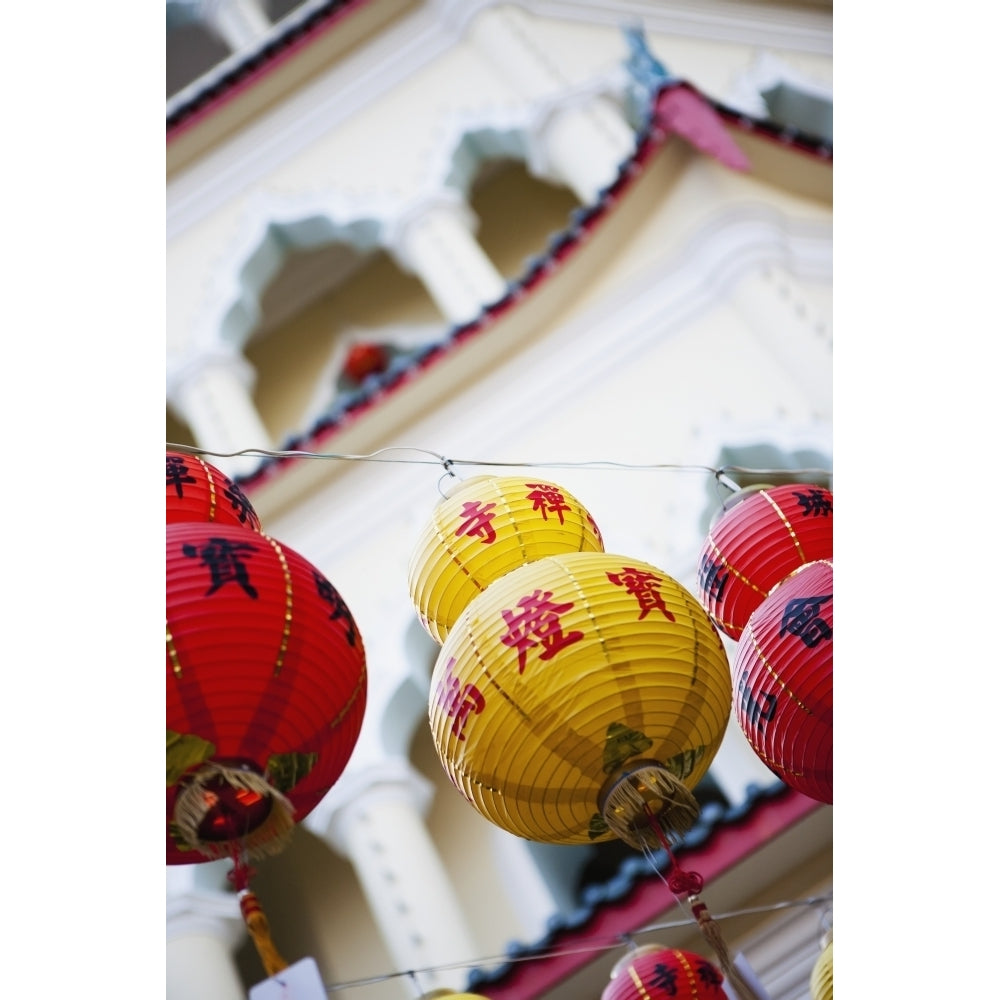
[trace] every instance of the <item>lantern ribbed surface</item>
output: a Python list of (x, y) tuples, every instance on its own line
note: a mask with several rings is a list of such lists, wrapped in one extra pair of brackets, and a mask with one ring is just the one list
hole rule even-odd
[(738, 640), (751, 614), (777, 584), (797, 568), (809, 562), (833, 558), (833, 497), (830, 491), (814, 485), (788, 484), (749, 492), (724, 513), (710, 529), (699, 558), (698, 598), (715, 623), (729, 637)]
[[(232, 526), (189, 522), (166, 526), (167, 863), (189, 863), (207, 860), (212, 851), (207, 844), (192, 850), (186, 839), (177, 835), (177, 804), (193, 777), (220, 765), (266, 783), (288, 800), (297, 823), (314, 808), (341, 774), (356, 744), (366, 703), (367, 681), (364, 644), (349, 609), (331, 583), (306, 559), (267, 535)], [(234, 807), (254, 796), (236, 788)], [(260, 817), (247, 816), (248, 826)]]
[(728, 1000), (723, 987), (724, 978), (720, 970), (705, 958), (693, 952), (656, 946), (643, 946), (616, 964), (610, 981), (601, 994), (601, 1000)]
[(833, 943), (831, 939), (823, 949), (812, 970), (810, 980), (810, 992), (811, 1000), (833, 1000)]
[(741, 729), (758, 757), (789, 786), (816, 800), (833, 804), (833, 562), (823, 560), (807, 564), (779, 583), (751, 617), (741, 637), (733, 663), (734, 708)]
[(410, 595), (424, 628), (440, 644), (467, 605), (497, 579), (520, 566), (548, 556), (577, 551), (603, 552), (603, 541), (593, 518), (574, 496), (560, 486), (535, 478), (479, 476), (463, 482), (437, 505), (417, 541), (410, 559), (408, 578)]
[(239, 486), (217, 468), (197, 456), (176, 452), (166, 451), (166, 524), (190, 521), (237, 525), (259, 532), (261, 525), (258, 515)]
[(730, 671), (720, 636), (693, 595), (661, 570), (633, 558), (604, 553), (572, 553), (539, 560), (509, 572), (468, 605), (443, 643), (431, 679), (429, 718), (437, 752), (451, 780), (481, 814), (507, 831), (534, 841), (572, 844), (611, 839), (614, 834), (599, 806), (603, 787), (631, 766), (649, 761), (667, 769), (689, 792), (707, 770), (722, 741), (732, 704)]

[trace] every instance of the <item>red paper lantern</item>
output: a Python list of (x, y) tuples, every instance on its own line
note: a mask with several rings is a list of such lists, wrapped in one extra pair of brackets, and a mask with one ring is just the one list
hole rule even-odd
[(800, 568), (779, 584), (752, 615), (742, 635), (733, 662), (734, 706), (740, 726), (756, 755), (788, 785), (813, 799), (833, 804), (833, 567), (831, 561), (817, 561)]
[(192, 863), (230, 855), (237, 845), (252, 858), (282, 850), (294, 825), (316, 806), (343, 771), (356, 743), (366, 703), (367, 683), (364, 645), (349, 609), (327, 578), (303, 557), (264, 534), (229, 525), (186, 522), (166, 527), (167, 815), (167, 864)]
[(612, 977), (601, 996), (601, 1000), (728, 1000), (723, 987), (724, 977), (719, 969), (706, 959), (692, 952), (651, 945), (638, 948), (616, 964), (612, 972)]
[(748, 490), (735, 496), (720, 518), (712, 525), (702, 549), (699, 561), (698, 597), (715, 624), (731, 638), (738, 640), (750, 616), (775, 586), (798, 567), (815, 560), (833, 559), (833, 497), (830, 491), (816, 485), (791, 484)]
[(261, 528), (260, 520), (246, 496), (237, 484), (219, 470), (196, 455), (166, 451), (166, 524), (191, 521), (238, 525), (257, 531)]

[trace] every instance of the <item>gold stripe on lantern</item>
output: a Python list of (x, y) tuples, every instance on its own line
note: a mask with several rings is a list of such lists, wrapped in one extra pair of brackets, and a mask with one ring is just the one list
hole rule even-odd
[(465, 607), (491, 584), (511, 570), (548, 556), (577, 551), (603, 552), (603, 541), (592, 516), (572, 494), (556, 484), (533, 477), (501, 477), (479, 476), (460, 483), (437, 506), (420, 535), (411, 556), (408, 573), (410, 595), (424, 628), (441, 644)]
[(512, 833), (534, 841), (573, 844), (620, 838), (634, 845), (660, 845), (651, 828), (650, 812), (660, 828), (676, 834), (689, 828), (699, 811), (691, 791), (707, 770), (722, 741), (731, 707), (731, 674), (720, 636), (694, 596), (657, 567), (627, 556), (588, 552), (551, 556), (515, 569), (490, 586), (464, 610), (443, 644), (433, 671), (429, 704), (430, 723), (438, 754), (453, 783), (486, 818)]

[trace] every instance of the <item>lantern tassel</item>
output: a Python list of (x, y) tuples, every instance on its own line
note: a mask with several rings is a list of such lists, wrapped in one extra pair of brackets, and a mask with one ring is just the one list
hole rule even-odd
[(697, 895), (687, 898), (698, 924), (699, 928), (718, 958), (721, 968), (741, 1000), (761, 1000), (760, 996), (746, 981), (732, 959), (718, 923), (711, 916), (706, 906)]
[(741, 1000), (763, 1000), (746, 981), (732, 959), (720, 927), (710, 914), (706, 905), (698, 895), (705, 882), (699, 872), (683, 870), (677, 862), (670, 845), (659, 826), (654, 823), (655, 817), (648, 803), (644, 807), (650, 824), (671, 861), (671, 873), (665, 881), (679, 902), (684, 894), (703, 935), (712, 948), (718, 959), (720, 967)]
[(273, 941), (268, 921), (256, 895), (248, 888), (240, 893), (240, 909), (252, 941), (265, 969), (267, 976), (270, 977), (288, 967), (288, 963), (279, 953)]
[(229, 767), (210, 761), (186, 778), (186, 785), (177, 796), (173, 816), (178, 832), (189, 845), (208, 857), (216, 859), (228, 856), (231, 852), (231, 841), (207, 841), (199, 835), (199, 827), (217, 799), (210, 786), (223, 783), (237, 789), (249, 791), (267, 797), (272, 803), (265, 822), (240, 834), (239, 843), (249, 858), (256, 859), (280, 853), (287, 845), (294, 829), (294, 805), (261, 775), (243, 768)]

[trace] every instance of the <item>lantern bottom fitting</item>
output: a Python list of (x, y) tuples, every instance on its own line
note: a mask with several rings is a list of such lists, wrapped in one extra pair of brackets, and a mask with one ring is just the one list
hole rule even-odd
[(221, 762), (210, 761), (182, 779), (182, 787), (177, 796), (172, 816), (178, 836), (191, 848), (210, 858), (229, 857), (237, 847), (252, 860), (279, 853), (287, 845), (294, 827), (294, 806), (246, 761)]
[(692, 793), (663, 763), (650, 759), (635, 759), (609, 775), (598, 795), (598, 806), (607, 825), (616, 836), (631, 846), (641, 850), (644, 845), (656, 849), (663, 845), (657, 830), (667, 839), (678, 838), (692, 828), (699, 814), (700, 806)]

